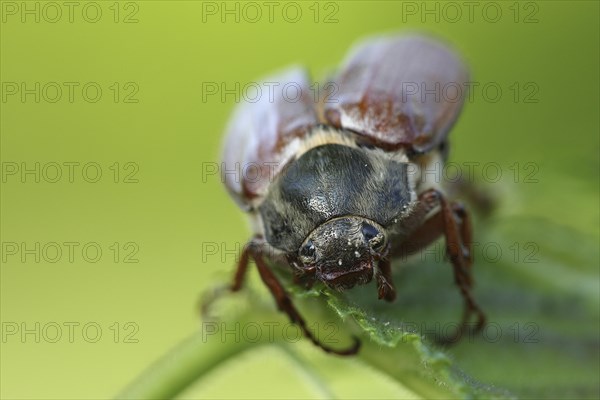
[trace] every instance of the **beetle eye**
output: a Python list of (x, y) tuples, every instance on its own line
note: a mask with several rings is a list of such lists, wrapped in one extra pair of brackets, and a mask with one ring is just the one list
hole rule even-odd
[(316, 249), (312, 240), (310, 240), (301, 248), (300, 253), (301, 260), (305, 263), (308, 263), (314, 260), (316, 252)]
[(376, 237), (379, 233), (379, 231), (373, 226), (367, 223), (363, 222), (362, 227), (362, 231), (363, 235), (367, 241), (370, 241)]
[(384, 240), (383, 235), (377, 228), (370, 224), (363, 222), (361, 229), (362, 233), (365, 239), (369, 243), (372, 248), (376, 248), (380, 247)]

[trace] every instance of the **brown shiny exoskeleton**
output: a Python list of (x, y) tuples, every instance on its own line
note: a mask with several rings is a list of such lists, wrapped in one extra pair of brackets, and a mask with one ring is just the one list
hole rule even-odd
[(472, 236), (469, 216), (464, 207), (446, 199), (440, 175), (433, 177), (423, 171), (440, 170), (439, 165), (445, 161), (447, 150), (447, 135), (463, 106), (464, 92), (455, 97), (434, 95), (430, 91), (468, 82), (468, 74), (459, 57), (445, 45), (431, 38), (413, 35), (382, 37), (367, 40), (353, 49), (337, 74), (325, 86), (325, 95), (315, 101), (311, 83), (304, 69), (294, 68), (265, 80), (273, 89), (256, 101), (240, 104), (228, 128), (222, 166), (224, 171), (243, 170), (244, 174), (223, 173), (229, 194), (251, 217), (254, 236), (243, 250), (231, 290), (240, 290), (250, 260), (254, 260), (262, 279), (273, 295), (277, 303), (314, 343), (328, 352), (345, 355), (357, 353), (359, 346), (358, 340), (350, 349), (332, 349), (316, 339), (272, 270), (270, 265), (288, 265), (293, 272), (296, 282), (309, 285), (318, 280), (334, 290), (344, 290), (375, 279), (379, 298), (391, 302), (396, 296), (391, 270), (391, 260), (418, 251), (443, 236), (456, 283), (465, 302), (462, 327), (475, 315), (477, 329), (483, 327), (485, 316), (472, 297)]

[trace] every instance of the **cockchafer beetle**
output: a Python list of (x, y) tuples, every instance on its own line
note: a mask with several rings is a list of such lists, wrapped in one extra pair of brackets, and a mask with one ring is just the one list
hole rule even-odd
[[(318, 280), (337, 291), (376, 280), (379, 298), (391, 302), (396, 296), (391, 271), (391, 259), (419, 251), (443, 235), (456, 282), (465, 303), (462, 327), (475, 315), (478, 330), (484, 325), (485, 316), (472, 297), (472, 235), (469, 215), (463, 206), (447, 199), (439, 179), (426, 179), (423, 173), (428, 167), (446, 161), (448, 133), (462, 108), (464, 93), (453, 99), (414, 92), (414, 85), (429, 88), (467, 82), (468, 73), (460, 58), (446, 45), (431, 38), (416, 35), (371, 38), (355, 47), (328, 85), (327, 95), (313, 102), (310, 80), (303, 69), (295, 67), (264, 81), (278, 89), (253, 102), (240, 103), (229, 125), (223, 155), (223, 165), (226, 170), (252, 165), (257, 171), (237, 179), (231, 174), (224, 174), (226, 188), (237, 204), (249, 214), (255, 234), (242, 251), (231, 290), (240, 291), (250, 260), (254, 260), (262, 279), (277, 303), (314, 343), (328, 352), (343, 355), (355, 354), (361, 345), (357, 338), (351, 348), (338, 350), (323, 344), (313, 335), (269, 265), (290, 265), (297, 283), (311, 284)], [(283, 88), (294, 86), (300, 95), (291, 100)]]

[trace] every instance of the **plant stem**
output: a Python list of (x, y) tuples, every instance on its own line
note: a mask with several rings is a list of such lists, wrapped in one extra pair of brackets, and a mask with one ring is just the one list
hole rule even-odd
[(257, 345), (243, 340), (235, 341), (236, 340), (224, 341), (220, 340), (221, 335), (209, 335), (198, 333), (191, 336), (171, 350), (147, 369), (131, 384), (115, 397), (119, 399), (159, 399), (174, 398), (195, 381), (199, 378), (241, 352)]

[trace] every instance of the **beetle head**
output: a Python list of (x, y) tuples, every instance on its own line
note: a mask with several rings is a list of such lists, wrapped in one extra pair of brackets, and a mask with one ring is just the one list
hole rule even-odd
[(370, 282), (374, 273), (374, 263), (382, 256), (387, 244), (387, 239), (385, 229), (377, 223), (371, 220), (356, 216), (346, 216), (333, 219), (322, 224), (310, 233), (298, 250), (298, 257), (307, 273), (313, 273), (317, 279), (323, 282), (328, 286), (339, 290), (348, 289), (356, 285)]

